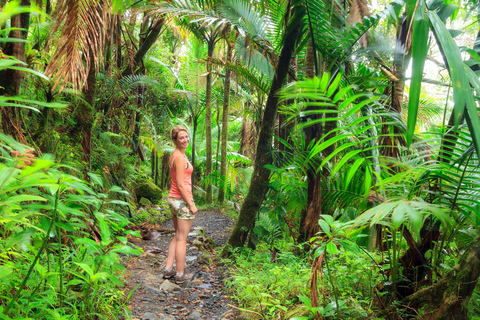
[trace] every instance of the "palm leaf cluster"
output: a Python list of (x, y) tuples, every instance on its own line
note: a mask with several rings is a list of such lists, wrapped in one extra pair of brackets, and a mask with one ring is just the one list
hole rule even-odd
[(95, 1), (87, 0), (63, 0), (58, 2), (54, 15), (55, 23), (51, 33), (52, 35), (59, 34), (59, 39), (50, 39), (51, 45), (57, 44), (55, 52), (45, 71), (48, 76), (54, 76), (54, 87), (59, 85), (62, 87), (67, 83), (71, 83), (74, 89), (82, 89), (86, 84), (87, 78), (91, 65), (98, 69), (99, 62), (103, 51), (103, 46), (105, 38), (105, 28), (106, 22), (109, 16), (107, 8), (111, 5), (108, 0)]

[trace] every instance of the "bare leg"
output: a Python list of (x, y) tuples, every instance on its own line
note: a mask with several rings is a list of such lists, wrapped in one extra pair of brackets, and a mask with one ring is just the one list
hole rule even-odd
[(172, 240), (169, 246), (167, 257), (166, 268), (169, 269), (173, 267), (174, 259), (175, 261), (176, 243), (176, 239), (178, 231), (178, 220), (176, 216), (173, 216), (172, 218), (175, 230), (175, 235)]
[[(186, 249), (187, 237), (192, 225), (193, 221), (192, 219), (186, 220), (182, 219), (178, 219), (177, 222), (178, 226), (176, 230), (175, 239), (175, 252), (176, 270), (178, 275), (184, 272), (185, 261), (186, 255)], [(169, 253), (170, 255), (170, 250)]]

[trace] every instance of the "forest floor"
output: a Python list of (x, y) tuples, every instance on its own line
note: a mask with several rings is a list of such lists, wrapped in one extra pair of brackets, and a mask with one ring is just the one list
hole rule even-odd
[[(228, 266), (216, 257), (206, 238), (212, 238), (218, 248), (223, 246), (228, 239), (230, 230), (234, 223), (233, 218), (214, 211), (198, 211), (187, 241), (186, 272), (195, 274), (195, 279), (189, 282), (182, 287), (176, 285), (174, 280), (164, 280), (162, 276), (164, 271), (168, 246), (174, 235), (174, 229), (171, 219), (161, 225), (140, 225), (143, 229), (143, 239), (133, 237), (129, 238), (130, 242), (144, 250), (142, 255), (128, 258), (123, 262), (127, 268), (125, 278), (125, 294), (127, 295), (134, 290), (128, 305), (132, 315), (132, 319), (149, 320), (170, 320), (185, 319), (228, 320), (237, 318), (238, 310), (231, 306), (232, 302), (228, 297), (224, 285), (224, 279), (228, 278)], [(203, 228), (204, 234), (202, 232), (199, 228)]]

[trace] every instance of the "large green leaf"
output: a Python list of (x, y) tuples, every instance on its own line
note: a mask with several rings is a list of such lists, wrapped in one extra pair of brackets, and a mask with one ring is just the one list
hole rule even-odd
[(429, 11), (428, 14), (433, 27), (432, 29), (438, 44), (442, 51), (445, 57), (452, 83), (454, 94), (454, 126), (457, 128), (462, 118), (465, 107), (465, 103), (471, 103), (467, 101), (467, 97), (472, 94), (468, 80), (465, 71), (459, 48), (448, 31), (445, 25), (435, 12)]
[(413, 20), (412, 43), (412, 77), (409, 96), (407, 131), (407, 145), (410, 146), (414, 134), (418, 111), (422, 82), (423, 70), (429, 46), (429, 20), (426, 14), (426, 8), (423, 0), (419, 0), (414, 15)]

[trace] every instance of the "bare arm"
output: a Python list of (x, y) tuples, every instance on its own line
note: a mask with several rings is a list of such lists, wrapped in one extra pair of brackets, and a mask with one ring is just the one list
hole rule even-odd
[(183, 199), (187, 204), (194, 215), (197, 211), (198, 211), (195, 205), (192, 200), (192, 199), (189, 198), (184, 182), (184, 172), (186, 164), (185, 158), (181, 157), (177, 157), (174, 162), (174, 167), (176, 171), (176, 179), (177, 187)]

